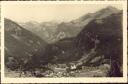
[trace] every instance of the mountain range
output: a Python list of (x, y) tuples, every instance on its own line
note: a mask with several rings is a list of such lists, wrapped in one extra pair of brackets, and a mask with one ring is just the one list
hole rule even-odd
[[(60, 23), (52, 22), (39, 23), (35, 22), (21, 23), (19, 24), (11, 20), (7, 19), (5, 19), (5, 61), (7, 66), (8, 66), (8, 62), (11, 56), (18, 60), (21, 64), (27, 60), (27, 62), (30, 58), (30, 65), (28, 64), (29, 66), (33, 65), (38, 66), (45, 64), (51, 63), (56, 64), (56, 63), (65, 64), (69, 63), (74, 62), (79, 66), (84, 65), (94, 65), (96, 66), (105, 63), (111, 64), (108, 62), (112, 62), (112, 70), (115, 70), (114, 73), (111, 73), (112, 76), (121, 76), (116, 74), (115, 73), (118, 71), (120, 71), (118, 66), (114, 67), (118, 64), (121, 68), (122, 64), (123, 55), (122, 46), (123, 42), (122, 37), (122, 11), (117, 9), (113, 7), (108, 7), (94, 13), (90, 13), (70, 22), (64, 22)], [(105, 61), (108, 60), (110, 61)]]
[(69, 22), (64, 22), (58, 23), (53, 21), (49, 22), (43, 22), (39, 23), (34, 21), (27, 22), (25, 23), (21, 23), (19, 24), (28, 30), (34, 33), (44, 40), (48, 42), (49, 43), (53, 43), (61, 39), (69, 37), (70, 39), (70, 37), (74, 37), (78, 35), (78, 34), (84, 27), (85, 26), (91, 21), (94, 19), (98, 18), (101, 19), (99, 18), (104, 18), (112, 14), (120, 12), (121, 11), (111, 6), (110, 6), (106, 8), (105, 8), (94, 13), (89, 13), (82, 16), (76, 19)]

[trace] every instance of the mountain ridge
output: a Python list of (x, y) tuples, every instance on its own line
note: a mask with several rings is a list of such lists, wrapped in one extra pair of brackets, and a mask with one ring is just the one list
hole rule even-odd
[[(63, 22), (59, 23), (51, 24), (51, 22), (43, 22), (39, 24), (38, 24), (36, 29), (31, 26), (29, 27), (30, 26), (26, 24), (20, 26), (24, 26), (25, 28), (25, 25), (27, 26), (28, 30), (33, 31), (33, 33), (37, 34), (40, 37), (45, 40), (49, 43), (53, 43), (57, 41), (66, 37), (68, 38), (77, 36), (78, 33), (82, 30), (84, 26), (88, 24), (88, 23), (94, 19), (101, 19), (106, 17), (112, 14), (120, 12), (121, 11), (116, 8), (111, 6), (109, 6), (107, 7), (97, 11), (94, 13), (89, 13), (82, 16), (76, 19), (69, 22)], [(44, 24), (49, 24), (49, 26), (47, 25)], [(43, 28), (47, 27), (46, 28), (46, 29)], [(45, 34), (45, 35), (43, 34), (44, 32)], [(42, 31), (42, 35), (41, 33)], [(64, 34), (61, 34), (62, 33)]]
[[(23, 28), (19, 25), (13, 21), (5, 18), (4, 21), (5, 19), (4, 23), (5, 21), (4, 27), (5, 25), (5, 53), (6, 51), (5, 56), (5, 60), (7, 64), (8, 68), (9, 66), (9, 64), (8, 63), (10, 58), (14, 58), (13, 57), (19, 60), (19, 61), (23, 61), (20, 63), (24, 63), (25, 60), (29, 59), (37, 53), (39, 53), (37, 52), (41, 49), (43, 53), (45, 50), (45, 48), (44, 48), (47, 44), (46, 42), (41, 39), (37, 36), (35, 35), (31, 32)], [(17, 58), (22, 58), (20, 59)]]

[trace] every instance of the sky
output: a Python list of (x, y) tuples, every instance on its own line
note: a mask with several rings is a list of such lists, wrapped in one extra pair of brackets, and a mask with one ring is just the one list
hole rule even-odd
[(24, 22), (33, 21), (42, 22), (55, 21), (62, 22), (62, 21), (66, 22), (79, 18), (79, 17), (88, 13), (92, 13), (97, 11), (108, 6), (112, 6), (118, 8), (118, 9), (122, 9), (122, 6), (120, 5), (115, 4), (111, 5), (104, 5), (106, 4), (100, 5), (102, 4), (98, 5), (96, 5), (92, 4), (94, 5), (84, 4), (23, 4), (19, 5), (13, 4), (14, 5), (10, 4), (12, 5), (7, 5), (2, 7), (4, 11), (3, 10), (4, 17), (5, 17), (18, 22)]

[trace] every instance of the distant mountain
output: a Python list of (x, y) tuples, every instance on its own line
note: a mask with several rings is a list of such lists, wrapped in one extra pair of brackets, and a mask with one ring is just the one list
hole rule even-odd
[(7, 64), (8, 62), (11, 57), (16, 59), (20, 61), (18, 62), (22, 61), (21, 63), (25, 62), (25, 61), (30, 59), (32, 57), (37, 55), (37, 53), (38, 55), (40, 50), (41, 50), (40, 55), (44, 56), (43, 55), (45, 50), (45, 45), (46, 47), (47, 43), (31, 32), (25, 29), (19, 25), (15, 22), (11, 20), (5, 18), (4, 22), (5, 22), (4, 26), (5, 30), (5, 60)]
[(77, 35), (84, 27), (85, 26), (91, 21), (95, 19), (101, 19), (111, 15), (112, 14), (118, 13), (121, 11), (113, 7), (109, 6), (110, 7), (105, 8), (94, 13), (89, 13), (82, 16), (77, 19), (70, 22), (64, 23), (64, 22), (58, 25), (58, 28), (57, 33), (62, 32), (66, 33), (65, 34), (65, 37), (73, 37), (77, 36)]
[(58, 23), (56, 22), (51, 22), (53, 21), (49, 22), (43, 22), (39, 23), (34, 21), (29, 21), (31, 22), (21, 23), (19, 24), (24, 27), (26, 29), (32, 32), (38, 36), (46, 41), (46, 42), (50, 43), (54, 40), (55, 36), (54, 38), (54, 32), (55, 34)]
[(22, 26), (28, 30), (34, 33), (49, 43), (53, 43), (59, 40), (64, 38), (68, 38), (77, 36), (77, 35), (84, 27), (85, 26), (91, 21), (97, 18), (97, 19), (100, 18), (98, 19), (102, 18), (101, 19), (106, 17), (112, 14), (114, 14), (119, 12), (121, 11), (113, 7), (110, 6), (94, 13), (89, 13), (82, 16), (75, 20), (68, 22), (64, 22), (58, 23), (53, 21), (49, 22), (44, 22), (40, 23), (32, 21), (20, 24), (22, 25), (20, 26)]
[(28, 21), (30, 22), (20, 23), (18, 24), (24, 27), (24, 28), (34, 33), (34, 32), (38, 31), (39, 25), (39, 23), (35, 21)]

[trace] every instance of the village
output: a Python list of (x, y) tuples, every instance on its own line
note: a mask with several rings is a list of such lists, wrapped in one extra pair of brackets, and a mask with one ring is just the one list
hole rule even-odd
[(49, 64), (47, 66), (52, 69), (50, 70), (46, 70), (45, 72), (41, 72), (44, 70), (39, 69), (41, 70), (36, 70), (35, 72), (35, 76), (38, 77), (102, 77), (107, 76), (108, 73), (110, 69), (110, 65), (106, 64), (96, 67), (91, 66), (93, 67), (87, 66), (82, 66), (81, 68), (77, 68), (76, 64), (74, 63), (70, 63), (69, 65), (63, 64), (58, 64), (56, 65), (54, 64), (55, 65)]

